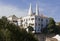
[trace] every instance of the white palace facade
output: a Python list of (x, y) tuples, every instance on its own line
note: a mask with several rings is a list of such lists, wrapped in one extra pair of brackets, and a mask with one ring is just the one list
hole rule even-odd
[(15, 22), (17, 22), (17, 25), (22, 26), (22, 28), (27, 28), (28, 26), (32, 26), (33, 27), (35, 32), (37, 33), (41, 33), (41, 29), (45, 27), (46, 27), (46, 26), (49, 22), (49, 18), (41, 14), (40, 16), (39, 13), (40, 15), (38, 5), (36, 3), (36, 13), (33, 13), (32, 7), (30, 3), (29, 11), (28, 12), (28, 16), (24, 17), (18, 18), (14, 15), (13, 16), (9, 16), (7, 19), (16, 24)]

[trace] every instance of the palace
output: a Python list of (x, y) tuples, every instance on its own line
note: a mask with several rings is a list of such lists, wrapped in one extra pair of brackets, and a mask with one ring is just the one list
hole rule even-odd
[(12, 16), (8, 16), (10, 17), (6, 18), (17, 25), (22, 26), (23, 29), (24, 27), (24, 29), (28, 27), (28, 26), (32, 26), (36, 34), (37, 33), (41, 33), (41, 29), (45, 27), (46, 27), (46, 26), (49, 22), (49, 18), (41, 14), (40, 16), (39, 9), (39, 8), (37, 4), (36, 5), (36, 12), (34, 13), (32, 9), (32, 6), (31, 3), (28, 11), (28, 15), (25, 17), (18, 18), (14, 15)]

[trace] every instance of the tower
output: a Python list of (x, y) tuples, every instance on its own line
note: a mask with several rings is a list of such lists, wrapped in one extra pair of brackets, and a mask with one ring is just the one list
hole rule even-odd
[(39, 15), (39, 8), (37, 3), (36, 6), (36, 15)]
[(33, 13), (31, 4), (30, 2), (29, 12), (28, 10), (28, 15), (32, 15)]

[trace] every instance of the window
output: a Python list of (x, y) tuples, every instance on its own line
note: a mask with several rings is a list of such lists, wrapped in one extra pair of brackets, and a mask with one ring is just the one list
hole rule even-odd
[(48, 20), (46, 18), (46, 24), (48, 24)]
[(29, 25), (33, 26), (35, 24), (33, 23), (29, 23)]
[(40, 20), (43, 21), (43, 19)]
[(31, 20), (34, 20), (34, 18), (31, 18)]
[(46, 21), (47, 22), (48, 22), (47, 18)]
[(25, 19), (24, 20), (25, 22)]
[(43, 24), (41, 24), (41, 27), (43, 27)]
[(27, 22), (24, 23), (27, 24)]
[(20, 21), (23, 22), (23, 20)]
[(27, 22), (27, 19), (26, 20)]
[(40, 27), (38, 27), (38, 31), (40, 31)]
[(37, 25), (40, 26), (40, 24)]
[(37, 19), (40, 21), (40, 18)]
[(35, 26), (37, 26), (37, 23), (35, 23)]
[(30, 24), (33, 26), (35, 24)]
[(19, 21), (13, 20), (13, 22), (17, 22)]

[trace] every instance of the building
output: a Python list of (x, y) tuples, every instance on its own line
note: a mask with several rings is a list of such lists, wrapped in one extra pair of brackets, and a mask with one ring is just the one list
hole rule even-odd
[[(28, 27), (28, 26), (32, 26), (35, 32), (37, 33), (41, 33), (41, 29), (45, 27), (49, 22), (49, 18), (43, 15), (38, 15), (40, 14), (39, 11), (38, 5), (36, 3), (36, 13), (34, 13), (32, 9), (32, 7), (31, 3), (28, 11), (28, 16), (19, 18), (16, 18), (15, 16), (14, 21), (18, 21), (18, 25), (23, 27), (24, 29)], [(10, 20), (11, 18), (9, 17), (8, 19)], [(14, 19), (12, 19), (12, 20), (13, 20)]]
[(17, 19), (18, 21), (18, 17), (14, 16), (16, 15), (12, 15), (7, 18), (10, 22), (10, 23), (14, 23), (14, 24), (18, 25), (17, 21), (18, 23)]

